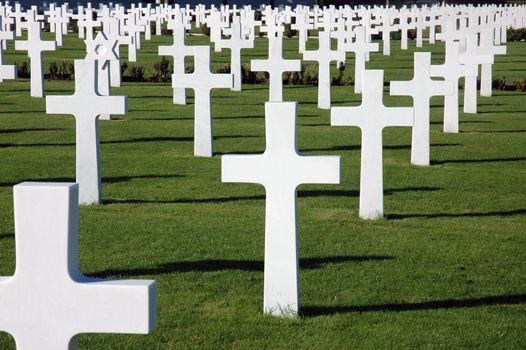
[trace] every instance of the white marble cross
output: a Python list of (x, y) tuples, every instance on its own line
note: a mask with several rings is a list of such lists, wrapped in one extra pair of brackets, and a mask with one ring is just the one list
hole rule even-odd
[(78, 266), (78, 185), (71, 183), (41, 183), (25, 182), (14, 187), (14, 204), (16, 251), (16, 270), (14, 276), (0, 277), (0, 330), (11, 334), (16, 342), (17, 349), (64, 350), (78, 350), (78, 336), (82, 333), (112, 333), (149, 334), (156, 326), (156, 284), (154, 280), (105, 280), (83, 276)]
[(117, 45), (115, 51), (119, 59), (110, 61), (110, 81), (112, 87), (121, 87), (121, 78), (120, 55), (120, 45), (130, 45), (132, 41), (132, 37), (124, 35), (121, 35), (121, 29), (120, 22), (118, 18), (113, 18), (110, 20), (109, 29), (110, 29), (109, 33), (105, 33), (109, 40), (117, 40)]
[(233, 83), (233, 79), (231, 74), (213, 74), (210, 69), (211, 65), (210, 48), (207, 46), (194, 46), (194, 72), (190, 74), (173, 73), (172, 88), (189, 88), (194, 90), (194, 155), (198, 156), (209, 157), (213, 156), (212, 120), (211, 111), (211, 90), (217, 88), (231, 88)]
[[(7, 4), (3, 7), (0, 3), (0, 33), (2, 32), (7, 34), (8, 33), (12, 33), (11, 27), (15, 20), (11, 16), (11, 7)], [(0, 46), (1, 46), (3, 50), (7, 50), (7, 39), (1, 39), (0, 37)]]
[(401, 49), (403, 50), (407, 50), (408, 48), (408, 30), (414, 28), (414, 24), (413, 23), (409, 23), (409, 14), (407, 9), (401, 9), (400, 12), (399, 23), (398, 27), (400, 32), (401, 32)]
[(87, 7), (84, 18), (82, 21), (78, 22), (79, 30), (79, 31), (82, 30), (86, 32), (86, 36), (85, 36), (87, 40), (93, 40), (93, 29), (100, 26), (101, 24), (100, 20), (95, 20), (93, 17), (93, 9)]
[(78, 4), (77, 8), (77, 12), (76, 14), (72, 14), (71, 19), (76, 23), (78, 32), (78, 36), (79, 38), (84, 39), (85, 35), (85, 28), (80, 25), (80, 23), (84, 20), (85, 16), (84, 10), (84, 6)]
[[(494, 28), (488, 28), (481, 31), (480, 46), (478, 49), (478, 54), (502, 55), (506, 55), (506, 46), (500, 46), (494, 45)], [(480, 92), (481, 96), (486, 96), (488, 97), (492, 95), (492, 64), (481, 64), (481, 87)]]
[(414, 27), (416, 30), (416, 42), (415, 46), (418, 48), (421, 48), (423, 44), (423, 32), (427, 27), (427, 23), (425, 19), (425, 17), (423, 13), (423, 9), (417, 8), (419, 7), (414, 7), (414, 12), (415, 16), (414, 17), (416, 20)]
[(230, 49), (231, 57), (230, 68), (231, 66), (231, 72), (233, 76), (233, 82), (232, 91), (241, 91), (242, 89), (241, 53), (241, 49), (254, 48), (254, 40), (245, 38), (242, 32), (240, 18), (237, 16), (233, 18), (230, 29), (230, 39), (220, 39), (214, 43), (219, 50), (226, 48)]
[[(185, 74), (185, 57), (193, 55), (193, 47), (185, 45), (185, 40), (186, 32), (183, 15), (181, 12), (173, 19), (168, 22), (168, 28), (173, 31), (173, 44), (169, 46), (159, 46), (158, 51), (159, 55), (173, 57), (173, 71), (177, 74)], [(185, 88), (173, 88), (173, 103), (182, 105), (186, 104), (186, 93)]]
[(492, 65), (494, 62), (494, 54), (480, 54), (477, 52), (478, 46), (478, 35), (475, 33), (466, 35), (466, 51), (460, 55), (459, 60), (460, 63), (466, 65), (476, 65), (477, 75), (473, 76), (469, 76), (465, 78), (464, 91), (464, 113), (477, 113), (477, 84), (478, 66), (483, 64)]
[(431, 53), (427, 52), (414, 52), (414, 75), (412, 80), (408, 81), (390, 81), (390, 94), (394, 96), (411, 96), (413, 100), (414, 116), (412, 134), (411, 159), (411, 163), (415, 165), (426, 166), (430, 165), (430, 98), (433, 96), (443, 96), (453, 94), (453, 83), (450, 81), (442, 81), (432, 80), (430, 75), (431, 59)]
[(15, 40), (15, 49), (18, 50), (27, 51), (30, 59), (31, 95), (33, 97), (43, 97), (44, 95), (43, 75), (42, 68), (43, 64), (42, 59), (42, 51), (52, 51), (56, 50), (56, 41), (42, 41), (41, 34), (41, 24), (37, 21), (30, 21), (28, 24), (28, 40), (24, 41)]
[(462, 65), (459, 60), (460, 55), (459, 52), (460, 48), (458, 42), (448, 40), (446, 43), (445, 63), (441, 65), (432, 65), (430, 71), (432, 77), (441, 77), (448, 81), (453, 83), (453, 94), (445, 96), (444, 111), (444, 122), (443, 131), (447, 133), (458, 133), (459, 129), (459, 90), (458, 85), (460, 77), (477, 76), (477, 67), (472, 65)]
[[(110, 66), (112, 61), (120, 62), (116, 52), (118, 41), (114, 39), (110, 40), (103, 32), (99, 32), (94, 40), (92, 41), (85, 40), (87, 54), (85, 58), (92, 59), (97, 61), (97, 69), (96, 73), (97, 89), (98, 94), (102, 96), (111, 96), (110, 71)], [(98, 120), (111, 120), (111, 114), (101, 114)]]
[(264, 313), (285, 317), (295, 317), (299, 309), (299, 279), (296, 206), (296, 190), (299, 185), (308, 183), (325, 184), (338, 184), (340, 180), (340, 156), (302, 156), (297, 152), (296, 139), (296, 123), (297, 107), (295, 102), (267, 102), (265, 106), (266, 136), (266, 150), (262, 155), (222, 155), (222, 182), (249, 183), (263, 184), (266, 191), (264, 283)]
[(301, 61), (297, 60), (283, 59), (282, 53), (283, 43), (283, 36), (268, 36), (269, 46), (269, 58), (264, 60), (251, 60), (251, 71), (264, 71), (269, 73), (270, 82), (269, 83), (269, 102), (279, 102), (283, 101), (283, 73), (291, 71), (301, 71)]
[(391, 47), (390, 42), (391, 32), (398, 32), (398, 25), (393, 24), (393, 20), (390, 11), (387, 9), (383, 11), (382, 21), (382, 25), (377, 27), (382, 33), (383, 51), (383, 55), (391, 55)]
[(76, 176), (80, 189), (79, 204), (87, 205), (100, 203), (102, 199), (101, 188), (101, 178), (99, 148), (99, 140), (98, 117), (102, 114), (125, 114), (127, 110), (127, 98), (123, 96), (101, 96), (97, 90), (96, 79), (97, 61), (88, 59), (84, 60), (75, 60), (75, 93), (70, 96), (47, 96), (46, 101), (46, 114), (71, 114), (75, 116), (76, 122)]
[(296, 12), (296, 22), (291, 25), (291, 29), (296, 30), (298, 34), (299, 48), (299, 53), (303, 53), (306, 47), (306, 43), (308, 39), (308, 30), (314, 29), (314, 26), (310, 17), (308, 10), (299, 10), (297, 7)]
[(106, 33), (112, 32), (110, 28), (112, 19), (117, 18), (112, 15), (110, 8), (106, 5), (102, 5), (102, 8), (100, 8), (97, 14), (97, 19), (100, 23), (102, 26), (102, 30)]
[(25, 18), (25, 13), (26, 12), (22, 11), (21, 4), (19, 3), (15, 3), (14, 11), (12, 11), (11, 15), (13, 19), (14, 17), (15, 23), (15, 34), (17, 37), (22, 35), (22, 19)]
[(140, 33), (144, 30), (144, 26), (139, 24), (137, 19), (137, 15), (136, 11), (133, 11), (127, 15), (124, 30), (131, 37), (131, 41), (128, 47), (128, 60), (131, 62), (137, 62), (137, 49), (140, 49)]
[[(3, 65), (3, 48), (0, 44), (0, 82), (3, 82), (4, 79), (17, 79), (17, 65)], [(12, 32), (4, 31), (0, 30), (0, 42), (14, 39), (14, 33)]]
[(317, 50), (305, 50), (303, 53), (303, 59), (307, 61), (317, 61), (319, 66), (318, 83), (318, 108), (325, 109), (329, 109), (331, 105), (331, 89), (330, 85), (331, 81), (330, 74), (330, 65), (332, 61), (345, 61), (345, 51), (331, 50), (331, 40), (329, 31), (318, 31), (319, 47)]
[(354, 85), (354, 89), (355, 93), (362, 93), (362, 75), (365, 70), (366, 58), (369, 53), (374, 51), (378, 51), (379, 47), (379, 43), (373, 43), (367, 42), (366, 37), (365, 29), (361, 26), (354, 29), (355, 34), (355, 38), (354, 42), (349, 41), (345, 47), (345, 52), (354, 52), (355, 56), (355, 64)]
[(272, 36), (283, 36), (284, 31), (284, 27), (282, 21), (278, 16), (277, 10), (271, 10), (265, 15), (264, 20), (264, 25), (260, 26), (260, 32), (267, 33), (267, 37)]
[(55, 25), (55, 34), (57, 46), (63, 46), (63, 35), (66, 34), (67, 36), (67, 30), (64, 34), (64, 23), (67, 29), (67, 25), (69, 22), (69, 18), (63, 12), (62, 7), (57, 7), (53, 10), (52, 10), (48, 19), (48, 22)]
[[(229, 25), (223, 19), (219, 11), (211, 9), (209, 14), (206, 19), (206, 24), (210, 30), (210, 42), (217, 43), (220, 39), (221, 41), (222, 29)], [(219, 46), (215, 45), (214, 52), (219, 52), (220, 50)]]
[(375, 219), (383, 217), (383, 155), (382, 132), (385, 127), (396, 126), (413, 126), (413, 108), (399, 107), (385, 107), (383, 103), (383, 70), (365, 70), (363, 76), (363, 89), (361, 105), (356, 107), (331, 107), (331, 126), (356, 126), (360, 128), (362, 133), (361, 150), (360, 195), (359, 216), (363, 219)]

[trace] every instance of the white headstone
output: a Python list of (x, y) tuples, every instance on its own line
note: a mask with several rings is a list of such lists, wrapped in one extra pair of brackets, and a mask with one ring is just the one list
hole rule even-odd
[[(17, 65), (3, 65), (3, 48), (0, 44), (0, 82), (3, 82), (4, 79), (17, 79)], [(14, 32), (0, 31), (0, 42), (14, 39)]]
[(444, 132), (449, 133), (458, 133), (459, 129), (459, 98), (458, 85), (460, 77), (477, 76), (477, 68), (472, 65), (462, 65), (459, 60), (460, 55), (459, 54), (460, 47), (458, 42), (450, 41), (446, 41), (446, 46), (445, 63), (441, 65), (432, 65), (430, 71), (432, 77), (441, 77), (448, 81), (453, 83), (453, 95), (445, 95), (444, 114)]
[(414, 24), (409, 22), (410, 18), (409, 19), (409, 14), (407, 9), (401, 9), (400, 12), (399, 23), (398, 27), (400, 32), (401, 32), (401, 49), (403, 50), (407, 50), (408, 48), (408, 30), (409, 30), (414, 28)]
[(266, 134), (266, 151), (259, 155), (222, 155), (222, 182), (251, 183), (263, 184), (266, 191), (265, 238), (264, 283), (264, 312), (276, 316), (295, 317), (299, 309), (298, 254), (296, 208), (296, 190), (299, 185), (307, 183), (336, 184), (340, 183), (340, 156), (302, 156), (298, 154), (296, 143), (296, 102), (267, 102), (265, 106)]
[(390, 44), (390, 40), (391, 32), (398, 32), (398, 25), (393, 24), (393, 20), (390, 11), (387, 9), (383, 11), (382, 21), (382, 25), (377, 27), (382, 33), (383, 51), (383, 55), (391, 55)]
[(429, 147), (430, 149), (430, 98), (433, 96), (443, 96), (453, 94), (453, 83), (449, 81), (440, 81), (432, 80), (430, 75), (431, 59), (431, 53), (427, 52), (414, 52), (414, 76), (412, 80), (408, 81), (391, 81), (390, 86), (390, 94), (396, 96), (411, 96), (413, 99), (414, 117), (412, 133), (411, 163), (415, 165), (428, 166), (430, 163)]
[(133, 11), (127, 15), (125, 25), (123, 29), (131, 38), (130, 44), (128, 46), (128, 60), (131, 62), (137, 62), (137, 49), (140, 49), (140, 34), (144, 29), (143, 25), (139, 24), (136, 11)]
[(283, 36), (268, 36), (269, 46), (269, 58), (265, 60), (251, 60), (251, 71), (264, 71), (269, 73), (270, 80), (269, 87), (269, 102), (279, 102), (283, 101), (283, 73), (291, 71), (301, 71), (301, 60), (291, 60), (283, 59), (282, 54), (283, 40)]
[(132, 41), (132, 37), (124, 35), (121, 35), (120, 22), (117, 18), (113, 18), (110, 22), (110, 32), (106, 34), (109, 40), (117, 40), (117, 45), (115, 51), (120, 60), (110, 61), (110, 79), (112, 87), (120, 87), (121, 83), (121, 78), (120, 55), (120, 45), (130, 45)]
[(366, 38), (365, 29), (362, 27), (356, 27), (354, 31), (355, 33), (355, 42), (348, 42), (345, 48), (345, 51), (355, 53), (355, 60), (354, 89), (355, 93), (362, 93), (362, 75), (365, 70), (366, 58), (369, 52), (378, 51), (379, 47), (379, 43), (373, 43), (367, 42)]
[(308, 39), (308, 30), (314, 29), (313, 23), (310, 17), (308, 9), (301, 11), (298, 6), (296, 10), (296, 22), (291, 25), (291, 29), (298, 31), (299, 51), (302, 54), (305, 50), (306, 43)]
[(230, 30), (230, 39), (220, 39), (215, 42), (216, 48), (218, 47), (220, 51), (224, 48), (230, 49), (231, 57), (230, 66), (234, 81), (232, 88), (232, 91), (241, 91), (242, 89), (241, 53), (241, 49), (254, 48), (254, 40), (249, 38), (245, 38), (242, 33), (242, 29), (239, 17), (235, 16), (233, 19)]
[(86, 36), (85, 36), (87, 40), (93, 40), (93, 32), (94, 28), (98, 27), (102, 24), (99, 20), (95, 20), (93, 17), (93, 9), (89, 8), (86, 9), (86, 10), (84, 19), (80, 22), (79, 21), (78, 26), (82, 28), (81, 30), (85, 30), (86, 34)]
[(63, 35), (66, 34), (66, 36), (68, 31), (64, 32), (64, 23), (67, 29), (67, 25), (69, 22), (69, 18), (63, 13), (63, 9), (61, 7), (57, 7), (51, 11), (50, 17), (48, 19), (49, 24), (54, 24), (55, 28), (56, 40), (57, 46), (63, 46)]
[(46, 114), (70, 114), (75, 116), (76, 120), (76, 178), (80, 188), (79, 205), (97, 204), (101, 202), (101, 181), (99, 145), (98, 117), (102, 114), (125, 114), (127, 110), (127, 98), (122, 96), (101, 96), (97, 91), (96, 79), (97, 61), (89, 60), (75, 60), (75, 93), (70, 96), (47, 96), (46, 101)]
[(363, 219), (375, 219), (383, 217), (383, 177), (382, 132), (385, 127), (396, 126), (413, 126), (413, 109), (404, 107), (384, 107), (383, 102), (383, 70), (365, 70), (363, 76), (363, 89), (361, 105), (356, 107), (331, 107), (331, 126), (357, 126), (362, 130), (361, 153), (360, 194), (359, 216)]
[[(97, 69), (96, 73), (97, 89), (98, 94), (102, 96), (111, 96), (110, 71), (110, 65), (112, 61), (119, 61), (116, 51), (118, 41), (113, 39), (113, 40), (108, 39), (104, 32), (99, 32), (94, 40), (92, 41), (85, 40), (87, 53), (86, 58), (98, 61), (97, 62)], [(101, 114), (98, 120), (111, 120), (111, 114)]]
[(65, 183), (37, 183), (25, 182), (14, 187), (14, 210), (16, 234), (16, 271), (14, 276), (0, 278), (0, 330), (10, 334), (15, 338), (17, 349), (31, 349), (50, 350), (65, 349), (78, 350), (78, 335), (82, 333), (115, 333), (148, 334), (156, 327), (156, 285), (154, 280), (127, 280), (117, 281), (88, 278), (81, 273), (78, 266), (78, 185)]
[[(481, 33), (480, 46), (478, 50), (478, 54), (502, 55), (506, 54), (506, 46), (498, 46), (494, 45), (494, 30), (491, 28), (482, 31)], [(492, 95), (492, 64), (481, 64), (481, 87), (480, 92), (481, 96), (486, 96), (488, 97)]]
[(319, 47), (317, 50), (305, 50), (303, 53), (303, 59), (307, 61), (317, 61), (319, 66), (318, 83), (318, 108), (325, 109), (329, 109), (331, 105), (331, 90), (330, 86), (331, 82), (330, 73), (330, 65), (332, 61), (345, 61), (345, 51), (331, 50), (331, 40), (329, 31), (318, 31)]
[(210, 93), (212, 89), (219, 88), (231, 88), (233, 83), (233, 79), (231, 74), (213, 74), (210, 69), (211, 65), (210, 50), (209, 46), (194, 46), (194, 72), (190, 74), (173, 73), (172, 88), (189, 88), (194, 90), (194, 154), (195, 156), (211, 157), (213, 153), (212, 123), (211, 108), (211, 98)]
[(476, 65), (477, 76), (469, 76), (465, 78), (464, 91), (464, 113), (477, 113), (477, 86), (478, 66), (484, 64), (490, 65), (494, 63), (494, 55), (490, 54), (477, 54), (478, 44), (478, 34), (470, 34), (466, 36), (466, 52), (460, 55), (459, 60), (460, 63), (466, 65)]
[[(173, 44), (169, 46), (159, 46), (158, 51), (159, 55), (168, 56), (173, 57), (173, 70), (175, 74), (185, 74), (185, 57), (193, 55), (193, 47), (185, 45), (185, 41), (186, 31), (184, 23), (183, 14), (179, 13), (175, 18), (175, 19), (168, 22), (168, 28), (173, 30)], [(173, 103), (182, 105), (186, 104), (186, 95), (185, 88), (173, 88)]]
[(30, 59), (31, 94), (32, 97), (44, 97), (43, 73), (42, 70), (42, 51), (52, 51), (56, 50), (56, 45), (55, 41), (42, 41), (41, 34), (41, 26), (40, 22), (34, 21), (30, 21), (28, 24), (28, 41), (15, 41), (15, 49), (18, 50), (27, 51)]

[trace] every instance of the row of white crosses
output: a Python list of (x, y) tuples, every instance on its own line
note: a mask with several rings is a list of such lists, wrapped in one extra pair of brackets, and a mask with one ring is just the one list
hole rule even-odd
[[(282, 29), (282, 24), (291, 22), (291, 18), (297, 19), (293, 27), (299, 30), (300, 53), (305, 52), (304, 45), (308, 37), (308, 29), (324, 27), (324, 31), (330, 31), (332, 37), (338, 37), (338, 51), (352, 52), (353, 48), (365, 51), (365, 60), (369, 60), (369, 53), (378, 49), (365, 47), (360, 43), (354, 44), (352, 39), (359, 25), (364, 28), (366, 46), (370, 43), (372, 33), (379, 29), (382, 33), (384, 54), (390, 54), (389, 33), (399, 30), (402, 34), (402, 47), (406, 46), (406, 30), (412, 22), (417, 30), (417, 46), (421, 46), (421, 29), (430, 28), (429, 42), (434, 42), (434, 28), (439, 25), (444, 31), (448, 17), (459, 20), (469, 15), (470, 22), (480, 21), (495, 32), (494, 42), (505, 41), (504, 29), (517, 24), (518, 20), (512, 20), (510, 16), (517, 15), (517, 7), (501, 8), (490, 8), (485, 11), (472, 7), (444, 8), (438, 6), (395, 10), (391, 8), (354, 9), (348, 6), (337, 9), (333, 7), (327, 10), (298, 6), (294, 13), (289, 7), (283, 11), (273, 10), (268, 7), (263, 10), (265, 22), (262, 31), (273, 25)], [(145, 32), (146, 39), (150, 39), (149, 24), (154, 21), (158, 24), (170, 20), (175, 13), (188, 11), (190, 17), (194, 13), (211, 27), (212, 31), (211, 41), (216, 43), (216, 52), (225, 47), (231, 48), (231, 65), (234, 78), (233, 90), (240, 91), (240, 52), (242, 48), (253, 47), (254, 27), (262, 23), (254, 20), (254, 12), (249, 8), (239, 11), (243, 16), (234, 16), (234, 21), (240, 20), (241, 32), (239, 36), (239, 26), (230, 23), (228, 8), (219, 10), (212, 8), (206, 16), (206, 10), (191, 11), (188, 6), (185, 10), (164, 5), (160, 5), (154, 8), (138, 6), (128, 10), (119, 6), (112, 7), (104, 5), (97, 9), (79, 6), (78, 13), (74, 14), (65, 6), (50, 6), (45, 17), (37, 16), (35, 7), (25, 13), (16, 5), (14, 11), (8, 11), (11, 21), (8, 27), (15, 22), (17, 35), (21, 34), (22, 27), (26, 27), (30, 21), (37, 21), (47, 19), (56, 35), (56, 41), (60, 47), (62, 35), (67, 33), (67, 25), (71, 18), (76, 20), (79, 30), (79, 36), (93, 41), (93, 29), (102, 27), (106, 35), (119, 35), (119, 45), (125, 44), (129, 46), (129, 61), (136, 61), (136, 49), (140, 48), (140, 33)], [(325, 76), (328, 70), (325, 64), (320, 64), (319, 108), (329, 108), (326, 97), (328, 91)], [(481, 94), (485, 96), (491, 93), (491, 65), (484, 64), (482, 70), (482, 83)], [(361, 54), (356, 51), (355, 84), (355, 92), (359, 93), (362, 69)], [(120, 79), (120, 66), (113, 61), (111, 65), (112, 79), (112, 86), (119, 86)], [(484, 43), (484, 49), (490, 53), (501, 53), (500, 48), (493, 52), (494, 48)], [(39, 56), (36, 52), (29, 57), (37, 59), (34, 65), (37, 69), (32, 75), (37, 75)], [(119, 34), (109, 27), (116, 18)], [(41, 86), (41, 78), (36, 77), (33, 86)], [(332, 28), (331, 15), (335, 18), (338, 28)], [(37, 92), (35, 87), (32, 95), (42, 97), (43, 93)], [(229, 39), (222, 39), (221, 34), (231, 34)], [(362, 18), (358, 21), (353, 20), (356, 15)], [(282, 23), (276, 24), (276, 16)], [(323, 43), (324, 39), (320, 37), (319, 42)], [(161, 34), (158, 29), (155, 34)], [(400, 23), (392, 24), (396, 20)]]
[[(222, 179), (226, 182), (251, 182), (263, 184), (267, 192), (265, 240), (265, 255), (264, 312), (288, 317), (298, 314), (299, 304), (296, 204), (296, 187), (303, 183), (339, 183), (339, 157), (302, 157), (296, 151), (296, 104), (289, 102), (268, 102), (265, 109), (267, 148), (263, 155), (231, 155), (222, 157)], [(334, 107), (331, 112), (331, 125), (356, 126), (362, 128), (362, 156), (360, 194), (360, 217), (370, 219), (383, 216), (382, 141), (382, 129), (392, 126), (413, 126), (413, 138), (412, 163), (423, 165), (429, 158), (417, 145), (429, 146), (429, 96), (450, 94), (454, 87), (451, 82), (458, 74), (443, 82), (430, 80), (432, 70), (430, 54), (416, 53), (415, 58), (415, 71), (413, 80), (406, 83), (392, 81), (391, 94), (413, 96), (414, 108), (388, 108), (383, 105), (383, 71), (362, 71), (362, 104), (357, 107)], [(59, 200), (68, 203), (68, 213), (72, 213), (71, 202), (87, 204), (100, 202), (100, 174), (97, 117), (106, 114), (126, 112), (125, 98), (102, 96), (96, 81), (101, 72), (98, 67), (116, 57), (108, 53), (114, 50), (116, 41), (111, 41), (101, 33), (93, 42), (88, 42), (88, 59), (75, 62), (76, 74), (76, 92), (71, 97), (47, 97), (47, 113), (74, 114), (77, 124), (77, 180), (80, 190), (78, 197), (74, 194), (76, 185), (56, 185), (64, 193)], [(232, 88), (232, 75), (218, 75), (210, 73), (210, 48), (206, 46), (190, 48), (195, 61), (195, 69), (193, 74), (173, 73), (173, 88), (193, 88), (195, 92), (196, 153), (212, 154), (210, 102), (210, 89), (217, 87)], [(70, 327), (63, 327), (64, 331), (46, 339), (49, 343), (40, 343), (40, 348), (60, 348), (62, 343), (74, 347), (75, 335), (84, 331), (121, 331), (148, 332), (152, 323), (151, 282), (142, 285), (143, 299), (151, 302), (131, 310), (140, 309), (142, 313), (131, 315), (128, 309), (128, 319), (135, 320), (142, 316), (142, 328), (133, 326), (123, 327), (124, 317), (112, 321), (97, 328), (90, 328), (91, 319), (71, 322), (66, 312), (60, 313), (55, 322), (60, 326), (69, 321)], [(6, 287), (9, 305), (17, 303), (11, 299), (20, 286), (33, 288), (35, 275), (17, 284), (6, 278)], [(43, 198), (50, 185), (21, 185), (14, 194), (28, 192), (39, 198)], [(17, 340), (27, 338), (27, 330), (18, 325), (0, 318), (0, 325), (13, 334)], [(456, 67), (460, 64), (459, 43), (447, 42), (453, 55), (446, 53), (446, 66)], [(71, 287), (84, 282), (79, 272), (68, 279), (60, 280), (59, 285)], [(269, 40), (275, 48), (280, 46), (281, 36), (270, 30)], [(109, 314), (122, 313), (122, 308), (128, 306), (124, 297)], [(474, 44), (466, 42), (467, 65), (472, 59), (479, 63), (482, 58), (470, 58), (468, 52)], [(331, 27), (320, 32), (320, 43), (328, 40)], [(277, 62), (283, 61), (282, 55), (271, 51), (270, 60)], [(43, 337), (50, 329), (35, 327)], [(330, 54), (330, 45), (323, 44), (324, 51), (326, 56)], [(21, 301), (22, 307), (39, 307), (25, 301)], [(48, 272), (54, 273), (53, 266), (42, 264)], [(84, 299), (82, 305), (90, 305), (92, 299)], [(130, 16), (131, 25), (137, 24)], [(38, 249), (33, 246), (30, 254)], [(60, 295), (60, 289), (53, 295)], [(43, 299), (51, 297), (44, 294)], [(31, 207), (28, 212), (36, 211)], [(206, 141), (203, 145), (198, 140)]]

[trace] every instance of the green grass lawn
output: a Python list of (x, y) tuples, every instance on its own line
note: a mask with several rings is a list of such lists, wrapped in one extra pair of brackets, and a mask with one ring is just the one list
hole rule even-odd
[[(494, 91), (493, 98), (479, 98), (479, 115), (461, 114), (460, 134), (442, 134), (442, 98), (432, 99), (431, 151), (432, 167), (410, 166), (410, 128), (387, 128), (384, 133), (384, 159), (385, 219), (371, 222), (358, 219), (360, 133), (358, 128), (329, 126), (329, 112), (316, 109), (316, 86), (286, 86), (284, 99), (299, 102), (298, 141), (300, 150), (307, 155), (342, 155), (342, 183), (338, 185), (304, 185), (298, 190), (301, 316), (296, 320), (284, 320), (263, 315), (264, 189), (254, 184), (221, 184), (220, 155), (226, 153), (259, 153), (265, 149), (264, 104), (268, 95), (268, 85), (244, 85), (244, 92), (213, 91), (214, 143), (216, 155), (212, 158), (193, 158), (193, 92), (186, 107), (173, 105), (171, 84), (126, 83), (113, 94), (129, 96), (129, 114), (100, 123), (104, 205), (80, 207), (79, 248), (80, 269), (87, 275), (108, 278), (156, 279), (158, 295), (158, 328), (150, 335), (83, 334), (80, 338), (80, 349), (256, 349), (449, 348), (526, 348), (526, 93)], [(12, 275), (15, 270), (15, 249), (12, 186), (23, 181), (75, 181), (75, 133), (73, 116), (45, 115), (45, 99), (29, 98), (29, 82), (22, 79), (0, 83), (0, 276)], [(402, 80), (411, 78), (413, 45), (409, 51), (401, 52), (399, 42), (393, 41), (391, 57), (374, 54), (368, 68), (385, 69), (386, 80)], [(526, 78), (526, 43), (509, 43), (507, 56), (497, 56), (494, 77)], [(62, 49), (44, 55), (46, 62), (83, 57), (83, 43), (71, 33)], [(160, 60), (156, 47), (171, 40), (164, 36), (144, 43), (138, 55), (140, 64), (150, 65)], [(332, 87), (333, 105), (359, 105), (360, 98), (351, 87)], [(72, 94), (73, 82), (45, 81), (47, 95)], [(258, 38), (256, 50), (244, 50), (243, 60), (266, 56), (266, 41)], [(25, 61), (25, 53), (14, 53), (12, 42), (4, 60), (9, 63)], [(432, 50), (435, 64), (444, 59), (442, 44), (418, 50)], [(0, 349), (15, 349), (14, 340), (4, 332), (0, 337)], [(286, 57), (297, 57), (295, 40), (286, 39)], [(387, 105), (408, 105), (411, 99), (385, 97)], [(214, 62), (228, 62), (229, 53), (214, 54)], [(208, 38), (190, 37), (188, 42), (205, 44)]]

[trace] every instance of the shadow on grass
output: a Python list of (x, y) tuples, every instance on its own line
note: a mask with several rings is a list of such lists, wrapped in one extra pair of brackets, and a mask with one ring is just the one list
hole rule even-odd
[[(478, 111), (477, 114), (507, 114), (522, 113), (526, 113), (526, 110), (496, 110), (494, 111)], [(526, 97), (526, 94), (525, 95)]]
[(42, 110), (31, 110), (33, 111), (25, 110), (16, 110), (12, 111), (0, 111), (0, 114), (34, 114), (36, 113), (41, 114), (45, 114), (46, 112)]
[(225, 197), (213, 198), (189, 198), (166, 200), (158, 200), (136, 199), (112, 199), (104, 200), (104, 204), (181, 204), (204, 203), (224, 203), (240, 201), (247, 200), (264, 200), (266, 195), (255, 195), (253, 196)]
[(30, 132), (47, 131), (61, 131), (66, 130), (68, 129), (60, 128), (24, 128), (20, 129), (10, 129), (0, 130), (0, 134), (9, 134), (26, 132)]
[(526, 294), (519, 294), (517, 295), (510, 295), (492, 296), (468, 299), (449, 299), (416, 303), (404, 303), (376, 305), (342, 306), (329, 306), (325, 307), (319, 306), (306, 306), (301, 309), (301, 314), (307, 317), (311, 317), (333, 315), (347, 313), (382, 312), (395, 312), (412, 311), (469, 308), (484, 306), (499, 305), (506, 305), (521, 304), (526, 302)]
[[(298, 197), (321, 197), (325, 196), (332, 197), (359, 197), (359, 190), (299, 190), (298, 193)], [(384, 195), (391, 195), (396, 193), (411, 192), (433, 192), (442, 190), (438, 187), (406, 187), (408, 188), (388, 189), (384, 189)]]
[(480, 213), (445, 213), (423, 214), (392, 214), (386, 215), (386, 218), (390, 220), (400, 220), (412, 218), (458, 218), (481, 217), (508, 217), (513, 216), (526, 215), (526, 209), (519, 209), (515, 210), (505, 211), (500, 211)]
[[(126, 176), (104, 177), (102, 179), (102, 183), (106, 183), (108, 184), (115, 183), (126, 182), (138, 179), (153, 179), (151, 180), (160, 179), (167, 179), (184, 177), (184, 175), (171, 174), (165, 175), (154, 174), (152, 175), (136, 175)], [(60, 177), (56, 178), (40, 178), (26, 179), (14, 182), (1, 182), (0, 187), (11, 187), (16, 185), (22, 182), (28, 181), (37, 182), (65, 182), (72, 183), (76, 182), (76, 178), (66, 177)]]
[(39, 143), (31, 144), (15, 144), (9, 143), (11, 144), (0, 144), (0, 148), (9, 148), (30, 147), (66, 147), (75, 146), (75, 143), (66, 143), (46, 144)]
[(9, 234), (0, 234), (0, 239), (12, 239), (16, 236), (15, 235), (11, 233)]
[(526, 130), (483, 130), (479, 131), (473, 130), (464, 130), (466, 131), (462, 131), (462, 133), (503, 133), (526, 133)]
[(468, 159), (446, 160), (432, 160), (430, 161), (431, 165), (440, 165), (450, 163), (481, 163), (502, 162), (511, 162), (522, 161), (526, 160), (526, 157), (516, 157), (512, 158), (504, 158), (482, 159)]
[(256, 115), (254, 116), (239, 116), (221, 117), (215, 117), (212, 119), (219, 120), (231, 120), (250, 119), (264, 119), (264, 116), (262, 115)]
[[(124, 140), (101, 141), (101, 144), (114, 144), (129, 143), (166, 142), (193, 142), (195, 138), (191, 137), (144, 137), (142, 138), (132, 138)], [(258, 138), (262, 136), (258, 135), (218, 135), (213, 137), (214, 140), (221, 139), (249, 138)]]
[[(264, 272), (264, 262), (257, 260), (238, 260), (209, 259), (200, 261), (186, 261), (161, 264), (155, 267), (122, 269), (112, 269), (86, 274), (91, 277), (105, 278), (113, 276), (128, 276), (157, 275), (188, 272), (209, 272), (233, 270), (257, 272)], [(395, 257), (387, 256), (341, 256), (314, 258), (304, 258), (300, 259), (300, 269), (320, 269), (329, 264), (355, 263), (373, 261), (382, 261), (393, 260)]]
[[(495, 123), (492, 121), (482, 121), (478, 120), (480, 121), (461, 121), (458, 123), (463, 124), (486, 124)], [(432, 125), (442, 125), (443, 123), (443, 121), (433, 121), (429, 123)]]
[[(335, 146), (326, 148), (320, 148), (300, 149), (301, 152), (326, 151), (348, 151), (361, 150), (361, 145), (339, 145)], [(382, 149), (389, 150), (407, 150), (411, 149), (411, 145), (384, 145)], [(429, 145), (432, 147), (455, 147), (462, 146), (462, 144), (454, 144), (437, 143)]]
[(163, 118), (157, 117), (147, 118), (149, 117), (143, 118), (139, 118), (131, 117), (127, 120), (140, 121), (165, 121), (190, 120), (194, 120), (194, 118), (192, 117), (169, 117)]
[[(181, 204), (204, 203), (224, 203), (248, 200), (266, 200), (266, 195), (254, 195), (252, 196), (218, 197), (219, 198), (192, 198), (170, 199), (165, 200), (159, 199), (108, 199), (103, 202), (106, 204)], [(300, 198), (333, 197), (359, 197), (359, 190), (302, 190), (297, 192)], [(385, 195), (390, 195), (395, 193), (412, 192), (432, 192), (441, 190), (441, 188), (435, 187), (406, 187), (408, 188), (388, 189), (383, 190)]]

